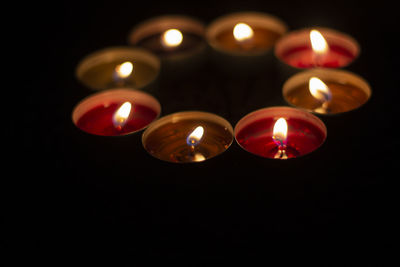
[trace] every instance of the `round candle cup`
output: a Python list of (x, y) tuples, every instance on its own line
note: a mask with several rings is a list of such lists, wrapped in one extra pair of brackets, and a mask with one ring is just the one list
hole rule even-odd
[(364, 79), (357, 75), (348, 71), (328, 69), (314, 69), (301, 72), (293, 76), (284, 83), (282, 91), (283, 96), (287, 103), (291, 105), (314, 113), (328, 115), (333, 114), (337, 114), (350, 111), (358, 108), (365, 104), (369, 99), (371, 95), (371, 89), (369, 85)]
[(76, 69), (76, 78), (86, 86), (94, 90), (101, 90), (119, 87), (126, 87), (149, 91), (154, 89), (156, 80), (160, 70), (160, 61), (155, 55), (141, 48), (121, 47), (110, 47), (92, 53), (81, 60)]
[(346, 66), (353, 62), (359, 55), (360, 49), (358, 42), (350, 36), (344, 33), (332, 29), (320, 27), (313, 28), (308, 28), (292, 31), (283, 36), (276, 44), (274, 54), (285, 67), (287, 72), (293, 73), (301, 69), (306, 69), (318, 67), (331, 68), (341, 68)]
[(142, 136), (142, 142), (145, 149), (153, 156), (164, 161), (179, 163), (200, 162), (216, 156), (225, 151), (231, 144), (233, 140), (233, 129), (229, 122), (221, 117), (211, 113), (196, 111), (186, 111), (168, 115), (152, 123), (144, 132)]
[(127, 88), (120, 88), (107, 90), (88, 96), (77, 104), (74, 108), (72, 114), (72, 120), (76, 127), (87, 133), (103, 136), (116, 136), (125, 135), (139, 131), (146, 127), (159, 116), (161, 109), (159, 102), (152, 96), (141, 91), (134, 90)]
[(206, 37), (209, 44), (213, 49), (216, 63), (220, 62), (222, 68), (230, 68), (234, 66), (240, 70), (245, 71), (248, 65), (256, 65), (259, 67), (267, 64), (271, 65), (273, 60), (273, 48), (278, 39), (287, 32), (287, 28), (286, 24), (276, 17), (269, 14), (258, 12), (240, 12), (229, 14), (221, 17), (212, 22), (206, 29)]
[(323, 144), (327, 135), (327, 130), (324, 124), (320, 119), (308, 112), (290, 107), (271, 107), (258, 110), (248, 114), (244, 117), (236, 124), (234, 132), (237, 143), (245, 150), (256, 155), (267, 158), (276, 159), (287, 159), (299, 157), (310, 153), (315, 150)]
[(132, 45), (138, 46), (147, 49), (155, 54), (160, 58), (163, 65), (163, 70), (171, 71), (184, 71), (201, 65), (204, 61), (204, 55), (206, 48), (206, 43), (204, 39), (204, 32), (205, 28), (202, 22), (190, 17), (179, 15), (166, 15), (147, 20), (139, 24), (132, 29), (128, 37), (128, 42)]

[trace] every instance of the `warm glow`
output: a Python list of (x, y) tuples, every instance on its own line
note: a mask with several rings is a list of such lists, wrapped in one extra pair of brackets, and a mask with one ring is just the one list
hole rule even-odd
[(252, 38), (253, 36), (253, 32), (252, 28), (248, 25), (244, 23), (239, 23), (234, 27), (233, 32), (234, 38), (238, 41), (244, 41)]
[(200, 153), (195, 153), (193, 157), (193, 161), (198, 162), (204, 161), (206, 158)]
[(322, 102), (326, 102), (331, 100), (331, 93), (327, 85), (318, 78), (316, 77), (311, 77), (309, 81), (309, 89), (311, 94), (317, 99)]
[(179, 30), (175, 29), (170, 29), (166, 31), (165, 31), (161, 39), (162, 44), (167, 47), (175, 47), (181, 44), (183, 39), (183, 35), (182, 34)]
[(288, 127), (286, 120), (283, 118), (279, 118), (275, 123), (273, 130), (273, 139), (276, 144), (280, 146), (284, 145), (286, 143)]
[(326, 52), (328, 48), (328, 45), (326, 41), (320, 32), (316, 30), (311, 30), (310, 33), (310, 38), (313, 51), (319, 54), (321, 54)]
[(115, 127), (119, 128), (123, 126), (126, 122), (130, 114), (132, 106), (130, 102), (124, 102), (118, 110), (114, 113), (113, 118), (113, 123)]
[(188, 135), (187, 140), (186, 140), (188, 145), (193, 146), (197, 145), (201, 139), (204, 133), (204, 128), (201, 126), (197, 126), (195, 130)]
[(121, 64), (116, 66), (115, 71), (120, 78), (127, 78), (132, 73), (133, 69), (133, 64), (131, 62), (127, 61)]

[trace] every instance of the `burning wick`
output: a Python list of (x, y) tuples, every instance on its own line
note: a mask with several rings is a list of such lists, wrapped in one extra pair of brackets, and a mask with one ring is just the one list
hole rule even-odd
[(316, 66), (322, 65), (321, 64), (322, 58), (326, 53), (329, 48), (327, 43), (325, 39), (319, 31), (315, 30), (311, 30), (310, 33), (310, 38), (312, 49), (314, 53), (314, 62)]
[(239, 23), (234, 27), (233, 32), (234, 38), (238, 41), (244, 41), (248, 40), (252, 38), (254, 33), (253, 32), (252, 28), (248, 25), (244, 23)]
[(162, 34), (161, 38), (161, 42), (164, 47), (169, 48), (173, 48), (178, 46), (182, 43), (183, 39), (183, 35), (182, 34), (179, 30), (175, 29), (169, 29)]
[(236, 41), (241, 45), (243, 49), (248, 50), (246, 49), (251, 49), (252, 45), (252, 41), (254, 33), (252, 28), (247, 24), (243, 23), (240, 23), (236, 24), (233, 30), (233, 35)]
[(329, 112), (329, 107), (328, 109), (329, 101), (330, 101), (332, 97), (331, 92), (326, 84), (316, 77), (311, 77), (309, 81), (309, 89), (312, 96), (321, 102), (321, 107), (320, 107), (314, 110), (319, 113), (324, 113), (324, 114)]
[(286, 120), (283, 118), (279, 118), (275, 123), (273, 130), (273, 136), (272, 136), (274, 143), (278, 146), (278, 150), (274, 157), (274, 158), (279, 159), (287, 159), (288, 157), (286, 153), (286, 146), (287, 136), (288, 126)]
[(189, 134), (186, 140), (187, 143), (190, 147), (191, 152), (193, 160), (197, 162), (205, 160), (205, 158), (201, 153), (197, 152), (194, 151), (196, 146), (198, 145), (200, 141), (203, 136), (204, 132), (204, 128), (202, 126), (198, 126)]
[(114, 80), (122, 86), (123, 85), (127, 82), (128, 79), (131, 75), (133, 71), (133, 65), (131, 62), (127, 61), (123, 63), (118, 65), (115, 67), (114, 76)]
[(129, 102), (124, 102), (118, 109), (114, 114), (112, 119), (114, 127), (118, 130), (121, 130), (122, 128), (126, 123), (129, 116), (131, 112), (132, 104)]

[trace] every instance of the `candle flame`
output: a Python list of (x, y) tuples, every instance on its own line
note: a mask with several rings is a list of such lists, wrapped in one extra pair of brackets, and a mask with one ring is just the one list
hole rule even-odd
[(115, 67), (115, 71), (118, 76), (118, 77), (122, 78), (126, 78), (131, 75), (131, 74), (133, 70), (133, 64), (131, 62), (127, 61), (123, 63), (118, 65)]
[(202, 126), (198, 126), (189, 134), (186, 141), (188, 145), (192, 146), (196, 146), (198, 144), (202, 137), (204, 133), (204, 128)]
[(124, 126), (131, 112), (132, 104), (129, 102), (124, 102), (113, 115), (113, 123), (116, 128), (120, 128)]
[(275, 123), (273, 130), (273, 137), (272, 137), (274, 141), (278, 146), (282, 146), (286, 144), (287, 134), (288, 130), (288, 126), (286, 120), (283, 118), (279, 118)]
[(162, 44), (166, 47), (175, 47), (181, 44), (183, 40), (183, 36), (181, 32), (177, 29), (170, 29), (166, 31), (165, 31), (161, 38), (161, 40)]
[(316, 77), (311, 77), (309, 81), (309, 88), (310, 92), (315, 98), (324, 103), (330, 101), (331, 99), (331, 92), (326, 84)]
[(325, 39), (319, 31), (315, 30), (311, 30), (310, 33), (310, 38), (313, 51), (319, 54), (321, 54), (325, 53), (328, 49), (328, 45)]
[(248, 25), (244, 23), (239, 23), (234, 27), (233, 32), (234, 38), (238, 41), (244, 41), (248, 40), (252, 38), (254, 33), (253, 32), (252, 28)]

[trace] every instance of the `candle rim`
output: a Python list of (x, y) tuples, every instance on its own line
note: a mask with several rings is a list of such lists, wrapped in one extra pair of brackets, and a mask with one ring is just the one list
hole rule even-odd
[[(299, 42), (300, 45), (309, 44), (309, 34), (311, 30), (318, 30), (322, 34), (324, 38), (327, 42), (329, 47), (330, 42), (336, 44), (337, 41), (333, 42), (333, 39), (337, 40), (341, 40), (340, 44), (346, 43), (341, 46), (347, 49), (353, 54), (354, 58), (347, 64), (341, 67), (349, 66), (349, 65), (358, 58), (361, 52), (361, 48), (359, 42), (354, 38), (348, 34), (335, 29), (324, 27), (316, 26), (318, 27), (309, 27), (297, 29), (292, 31), (288, 32), (279, 39), (276, 43), (274, 49), (274, 53), (275, 57), (286, 64), (288, 64), (283, 60), (282, 56), (287, 49), (294, 40), (299, 40), (302, 42)], [(296, 66), (290, 66), (296, 69), (303, 69)]]
[(210, 46), (219, 51), (230, 54), (252, 56), (257, 56), (271, 50), (273, 48), (267, 49), (264, 51), (254, 51), (250, 53), (241, 51), (227, 51), (222, 48), (219, 44), (216, 39), (217, 35), (222, 31), (227, 29), (232, 28), (238, 23), (242, 22), (247, 24), (253, 28), (255, 23), (257, 27), (267, 28), (266, 29), (276, 32), (281, 35), (283, 35), (288, 31), (288, 26), (278, 17), (274, 15), (267, 13), (255, 11), (247, 11), (243, 12), (239, 12), (229, 13), (225, 15), (221, 16), (213, 21), (208, 25), (206, 29), (205, 36)]
[[(155, 111), (156, 116), (153, 121), (157, 120), (161, 113), (161, 106), (159, 102), (156, 98), (149, 94), (142, 91), (130, 88), (114, 88), (95, 93), (85, 97), (76, 104), (73, 108), (71, 115), (71, 119), (74, 125), (76, 125), (80, 118), (88, 111), (99, 104), (104, 104), (103, 100), (107, 100), (107, 102), (117, 101), (118, 100), (131, 102), (133, 106), (137, 103), (148, 107)], [(140, 131), (151, 125), (149, 124), (134, 131), (123, 134), (121, 135), (126, 135)], [(142, 103), (145, 102), (146, 104)]]
[[(364, 78), (359, 75), (349, 71), (345, 70), (332, 69), (320, 68), (313, 69), (302, 71), (293, 75), (283, 84), (282, 89), (282, 95), (284, 99), (290, 106), (301, 109), (305, 110), (314, 114), (325, 116), (333, 116), (344, 113), (350, 112), (356, 110), (368, 102), (372, 95), (372, 90), (370, 85)], [(323, 80), (323, 82), (336, 82), (342, 84), (344, 80), (345, 82), (358, 88), (365, 93), (367, 97), (367, 101), (361, 105), (355, 108), (348, 111), (336, 113), (319, 113), (314, 110), (301, 107), (295, 105), (288, 100), (287, 95), (298, 86), (307, 83), (308, 85), (308, 80), (314, 76)]]

